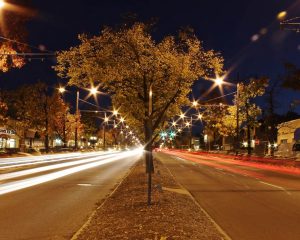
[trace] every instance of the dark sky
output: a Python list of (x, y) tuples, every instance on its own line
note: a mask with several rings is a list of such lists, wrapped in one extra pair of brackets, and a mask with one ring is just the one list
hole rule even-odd
[[(78, 33), (98, 34), (102, 25), (113, 25), (122, 23), (121, 16), (127, 12), (136, 12), (141, 20), (148, 20), (152, 17), (159, 17), (158, 29), (155, 37), (158, 39), (167, 34), (176, 34), (180, 27), (189, 25), (194, 28), (197, 35), (204, 43), (205, 48), (212, 48), (221, 52), (225, 59), (225, 69), (232, 69), (228, 81), (234, 80), (238, 72), (242, 79), (255, 75), (265, 75), (274, 79), (284, 72), (283, 63), (288, 60), (300, 65), (300, 34), (280, 30), (278, 21), (275, 16), (281, 11), (286, 10), (289, 18), (300, 16), (300, 1), (294, 0), (184, 0), (159, 0), (111, 0), (107, 1), (97, 0), (32, 0), (32, 8), (36, 10), (38, 14), (28, 23), (29, 43), (36, 46), (41, 44), (54, 51), (68, 48), (78, 43), (77, 38)], [(0, 75), (0, 87), (14, 87), (26, 82), (33, 82), (39, 79), (55, 85), (58, 80), (50, 66), (55, 62), (47, 59), (43, 63), (39, 60), (33, 60), (20, 70), (14, 70), (9, 73)], [(291, 100), (296, 98), (300, 99), (300, 94), (284, 90), (279, 96), (281, 103), (280, 112), (286, 111)], [(251, 38), (256, 34), (260, 37), (254, 43)], [(194, 89), (195, 95), (197, 95), (199, 83)], [(262, 29), (268, 30), (265, 35), (260, 33)]]

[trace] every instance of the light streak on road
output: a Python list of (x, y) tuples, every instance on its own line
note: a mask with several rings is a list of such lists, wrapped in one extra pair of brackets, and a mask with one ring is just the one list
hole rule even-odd
[(31, 169), (14, 172), (3, 174), (0, 175), (0, 181), (3, 180), (19, 177), (41, 172), (53, 170), (57, 169), (71, 166), (78, 165), (95, 161), (99, 161), (101, 159), (105, 159), (113, 156), (117, 154), (118, 153), (111, 153), (113, 154), (99, 156), (95, 157), (92, 157), (88, 159), (79, 160), (75, 161), (57, 164), (47, 166), (39, 167)]
[(236, 157), (232, 156), (224, 156), (220, 153), (219, 156), (213, 156), (212, 154), (194, 153), (188, 153), (176, 151), (167, 151), (165, 150), (166, 153), (179, 157), (179, 156), (185, 159), (194, 161), (195, 162), (202, 160), (206, 162), (201, 162), (204, 163), (211, 162), (228, 163), (234, 166), (234, 167), (238, 165), (248, 167), (253, 167), (253, 168), (265, 170), (272, 171), (284, 174), (289, 174), (293, 175), (298, 176), (300, 175), (300, 169), (291, 167), (281, 166), (272, 165), (253, 161), (246, 161), (234, 159)]
[(6, 169), (14, 167), (20, 167), (34, 165), (44, 163), (48, 163), (64, 161), (71, 159), (72, 160), (80, 158), (85, 158), (93, 156), (106, 155), (112, 153), (100, 152), (94, 152), (92, 153), (70, 153), (55, 155), (35, 156), (26, 157), (14, 158), (8, 158), (1, 160), (0, 165), (0, 169)]
[(141, 156), (143, 152), (139, 149), (135, 150), (129, 151), (128, 152), (124, 152), (114, 155), (114, 156), (104, 160), (99, 157), (99, 161), (81, 165), (67, 169), (52, 173), (44, 175), (26, 179), (13, 182), (0, 185), (0, 195), (30, 187), (47, 182), (63, 177), (82, 171), (109, 163), (130, 157), (134, 157), (131, 160), (137, 161)]

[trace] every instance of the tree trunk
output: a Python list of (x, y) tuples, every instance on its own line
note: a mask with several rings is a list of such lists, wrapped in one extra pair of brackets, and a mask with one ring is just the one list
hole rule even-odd
[(63, 117), (64, 118), (63, 121), (63, 147), (66, 148), (67, 147), (66, 136), (66, 114), (64, 114)]
[(46, 111), (46, 115), (45, 124), (45, 140), (44, 142), (45, 146), (45, 150), (47, 154), (49, 151), (49, 133), (48, 135), (49, 128), (48, 113), (47, 109)]
[(23, 134), (21, 135), (23, 135), (20, 139), (20, 150), (21, 152), (25, 152), (26, 148), (25, 140), (26, 138), (26, 131), (27, 130), (23, 129)]
[(47, 133), (45, 136), (45, 150), (47, 154), (49, 151), (49, 136)]
[(152, 146), (152, 134), (153, 136), (152, 127), (152, 123), (151, 119), (147, 119), (144, 124), (145, 132), (145, 143), (146, 141), (145, 150), (145, 154), (146, 168), (146, 172), (148, 175), (148, 198), (147, 203), (149, 207), (151, 204), (151, 200), (152, 182), (152, 174), (154, 171), (153, 161)]

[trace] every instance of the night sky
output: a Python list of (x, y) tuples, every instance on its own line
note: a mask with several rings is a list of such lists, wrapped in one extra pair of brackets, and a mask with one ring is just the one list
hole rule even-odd
[[(77, 39), (77, 34), (84, 33), (92, 35), (99, 33), (102, 26), (107, 25), (114, 25), (122, 23), (122, 15), (128, 12), (133, 12), (137, 14), (140, 20), (148, 20), (153, 17), (159, 17), (159, 22), (154, 36), (158, 40), (165, 35), (170, 34), (175, 35), (180, 27), (187, 26), (194, 28), (196, 34), (204, 43), (206, 49), (212, 48), (222, 53), (225, 59), (225, 69), (233, 70), (227, 80), (232, 82), (239, 73), (241, 78), (264, 75), (274, 79), (284, 73), (283, 63), (287, 61), (292, 62), (300, 66), (300, 35), (295, 32), (279, 30), (279, 21), (275, 18), (280, 11), (286, 10), (289, 18), (300, 16), (300, 1), (293, 0), (230, 0), (226, 1), (220, 0), (194, 0), (176, 1), (162, 0), (158, 1), (152, 0), (112, 0), (108, 1), (96, 0), (32, 0), (32, 9), (36, 10), (37, 14), (28, 24), (29, 44), (37, 46), (44, 45), (49, 50), (54, 51), (66, 49), (79, 43)], [(56, 62), (52, 59), (42, 60), (33, 60), (29, 62), (21, 69), (0, 75), (0, 87), (10, 89), (22, 84), (41, 80), (55, 86), (59, 81), (51, 67)], [(292, 91), (283, 90), (279, 97), (282, 104), (278, 111), (282, 113), (287, 111), (290, 101), (296, 98), (300, 99), (300, 94)], [(194, 87), (194, 95), (198, 96), (200, 83)], [(255, 33), (259, 40), (253, 41)], [(228, 91), (234, 91), (234, 88)]]

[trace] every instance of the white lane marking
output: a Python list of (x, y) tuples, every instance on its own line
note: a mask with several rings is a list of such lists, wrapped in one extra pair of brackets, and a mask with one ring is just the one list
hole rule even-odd
[(79, 186), (92, 186), (92, 184), (76, 184)]
[(99, 166), (115, 161), (129, 157), (135, 157), (135, 160), (139, 159), (142, 153), (142, 151), (138, 150), (134, 150), (132, 151), (124, 152), (119, 154), (119, 156), (116, 156), (109, 159), (101, 160), (98, 162), (94, 162), (74, 167), (56, 172), (36, 177), (34, 177), (27, 179), (4, 184), (0, 186), (0, 195), (19, 190), (44, 183), (47, 182), (66, 176), (85, 170), (95, 167)]
[(272, 187), (280, 189), (285, 192), (289, 195), (291, 195), (291, 193), (289, 192), (284, 188), (283, 187), (272, 184), (262, 181), (259, 181), (262, 183), (269, 186), (273, 186)]

